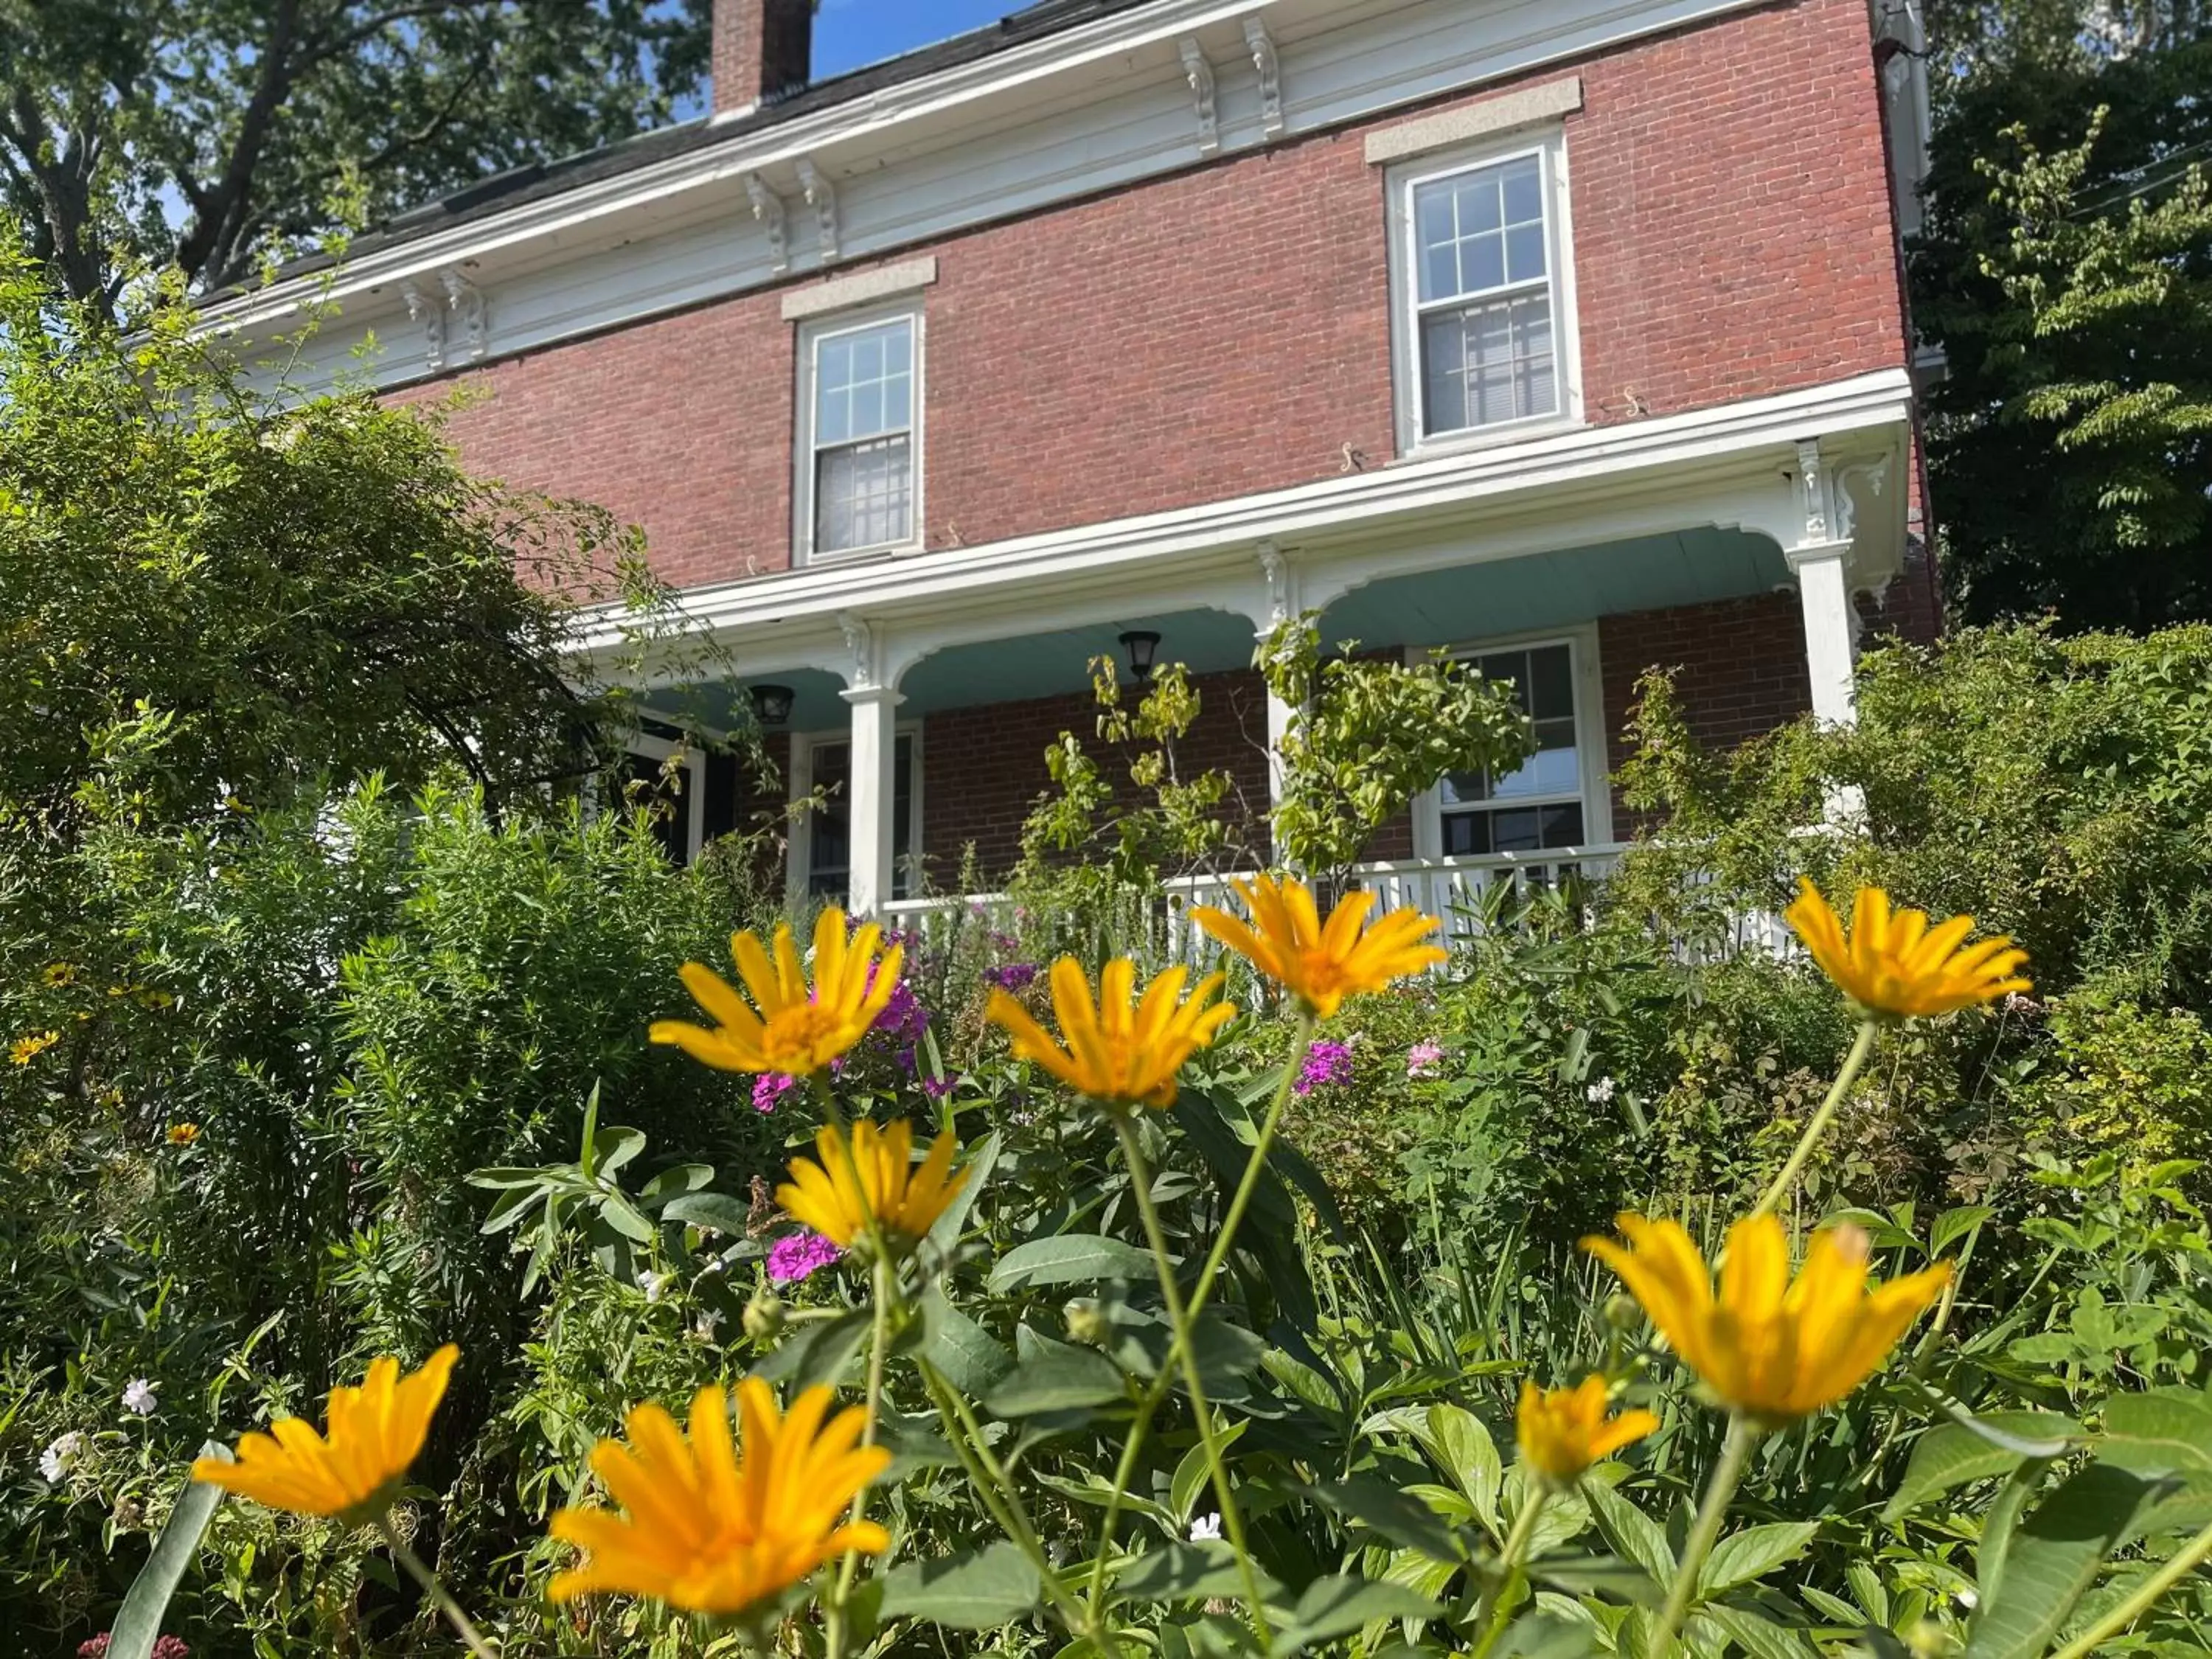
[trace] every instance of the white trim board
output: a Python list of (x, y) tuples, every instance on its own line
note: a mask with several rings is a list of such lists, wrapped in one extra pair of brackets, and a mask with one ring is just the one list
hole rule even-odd
[[(300, 384), (308, 391), (362, 371), (354, 351), (374, 334), (368, 379), (392, 386), (440, 373), (399, 290), (410, 278), (434, 289), (441, 272), (462, 273), (486, 298), (486, 355), (495, 358), (773, 284), (795, 273), (877, 256), (1235, 154), (1376, 117), (1401, 107), (1753, 7), (1759, 0), (1493, 0), (1481, 5), (1389, 0), (1158, 0), (1155, 3), (803, 118), (363, 255), (333, 271), (310, 274), (207, 307), (204, 326), (236, 339), (248, 360), (318, 302), (336, 307), (310, 346)], [(1179, 46), (1194, 40), (1216, 76), (1217, 149), (1204, 151)], [(800, 163), (830, 182), (836, 196), (836, 245), (825, 247), (805, 204)], [(1279, 68), (1279, 99), (1272, 117), (1242, 25), (1250, 21), (1268, 29)], [(748, 178), (783, 203), (781, 259), (753, 210)]]

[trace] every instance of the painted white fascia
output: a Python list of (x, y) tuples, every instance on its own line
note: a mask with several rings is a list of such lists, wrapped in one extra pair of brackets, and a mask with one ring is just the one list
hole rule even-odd
[[(404, 242), (204, 308), (202, 328), (246, 331), (291, 319), (306, 305), (337, 302), (450, 266), (473, 264), (517, 246), (553, 239), (605, 219), (644, 210), (683, 194), (835, 150), (842, 165), (879, 166), (896, 160), (905, 140), (899, 129), (933, 115), (969, 107), (975, 125), (988, 124), (982, 106), (1042, 80), (1091, 67), (1117, 69), (1117, 61), (1149, 46), (1168, 46), (1212, 25), (1237, 23), (1294, 0), (1158, 0), (1158, 3), (1095, 21), (771, 127)], [(1580, 58), (1657, 30), (1686, 27), (1757, 4), (1760, 0), (1553, 0), (1542, 9), (1540, 27), (1499, 44), (1521, 74), (1550, 62)], [(1413, 89), (1395, 98), (1377, 87), (1368, 114), (1437, 89)], [(1354, 117), (1291, 122), (1285, 137), (1320, 130)], [(1371, 4), (1333, 7), (1330, 27), (1345, 27), (1346, 12), (1395, 10)]]
[[(1910, 425), (1911, 383), (1904, 369), (1891, 369), (1778, 396), (1392, 466), (1279, 491), (1006, 541), (843, 565), (809, 568), (685, 591), (679, 602), (695, 629), (717, 634), (754, 628), (968, 600), (1035, 580), (1061, 587), (1150, 563), (1273, 541), (1291, 545), (1371, 533), (1379, 522), (1521, 495), (1575, 501), (1649, 489), (1654, 471), (1693, 471), (1799, 441)], [(613, 648), (623, 642), (617, 611), (586, 619), (580, 644), (586, 652)]]

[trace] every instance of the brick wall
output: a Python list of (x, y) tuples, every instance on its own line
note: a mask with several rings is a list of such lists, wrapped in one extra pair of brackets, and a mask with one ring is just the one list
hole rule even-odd
[[(1348, 448), (1378, 464), (1393, 451), (1383, 176), (1364, 161), (1363, 127), (1312, 137), (936, 243), (941, 280), (926, 292), (926, 533), (932, 547), (975, 543), (1309, 482), (1340, 472)], [(1905, 348), (1864, 0), (1795, 0), (1529, 76), (1583, 76), (1585, 108), (1566, 120), (1585, 391), (1592, 421), (1615, 422), (1808, 386), (1902, 363)], [(491, 395), (454, 417), (452, 429), (474, 471), (602, 504), (647, 529), (655, 566), (681, 586), (732, 579), (788, 564), (794, 337), (775, 291), (753, 294), (490, 365), (465, 377)], [(1437, 106), (1496, 95), (1497, 84)]]
[[(948, 889), (958, 880), (964, 848), (973, 842), (983, 880), (1003, 878), (1019, 859), (1021, 829), (1037, 795), (1051, 787), (1042, 755), (1064, 730), (1074, 732), (1116, 785), (1119, 799), (1134, 804), (1139, 794), (1127, 779), (1127, 759), (1095, 738), (1097, 706), (1088, 693), (950, 710), (930, 714), (922, 722), (923, 842), (931, 884)], [(1224, 811), (1242, 826), (1262, 820), (1267, 802), (1265, 693), (1256, 672), (1236, 671), (1193, 677), (1201, 701), (1200, 718), (1177, 749), (1178, 774), (1187, 778), (1210, 769), (1226, 769), (1234, 780)]]

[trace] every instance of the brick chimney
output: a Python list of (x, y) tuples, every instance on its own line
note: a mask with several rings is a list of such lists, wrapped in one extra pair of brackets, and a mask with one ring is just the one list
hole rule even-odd
[(810, 77), (813, 0), (712, 0), (712, 98), (715, 115), (735, 114), (805, 85)]

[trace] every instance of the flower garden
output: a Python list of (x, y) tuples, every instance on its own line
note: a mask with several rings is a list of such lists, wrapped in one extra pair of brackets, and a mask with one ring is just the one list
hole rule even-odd
[[(1452, 919), (1379, 908), (1350, 873), (1374, 828), (1468, 752), (1511, 765), (1526, 724), (1488, 684), (1279, 644), (1300, 714), (1275, 829), (1300, 872), (1260, 875), (1212, 780), (1171, 764), (1196, 695), (1170, 664), (1134, 712), (1103, 684), (1097, 751), (1065, 738), (1006, 901), (899, 926), (794, 910), (770, 870), (787, 824), (756, 826), (679, 868), (665, 855), (649, 782), (617, 805), (545, 787), (626, 709), (562, 678), (574, 616), (514, 575), (515, 549), (622, 550), (611, 526), (464, 479), (427, 428), (363, 398), (244, 412), (179, 331), (126, 350), (69, 338), (0, 259), (0, 694), (21, 736), (0, 757), (0, 1652), (141, 1659), (502, 1654), (511, 1659), (1274, 1659), (1442, 1655), (2062, 1659), (2212, 1647), (2212, 1242), (2203, 1221), (2212, 1102), (2212, 631), (2068, 638), (2018, 627), (1864, 653), (1856, 728), (1795, 725), (1723, 756), (1698, 745), (1663, 672), (1642, 684), (1620, 800), (1647, 832), (1603, 882), (1497, 883)], [(441, 747), (410, 711), (424, 689), (470, 703), (477, 743)], [(1246, 872), (1232, 902), (1181, 913), (1174, 876)], [(1787, 913), (1790, 949), (1747, 943), (1744, 918)], [(420, 661), (360, 650), (361, 636), (422, 643)]]

